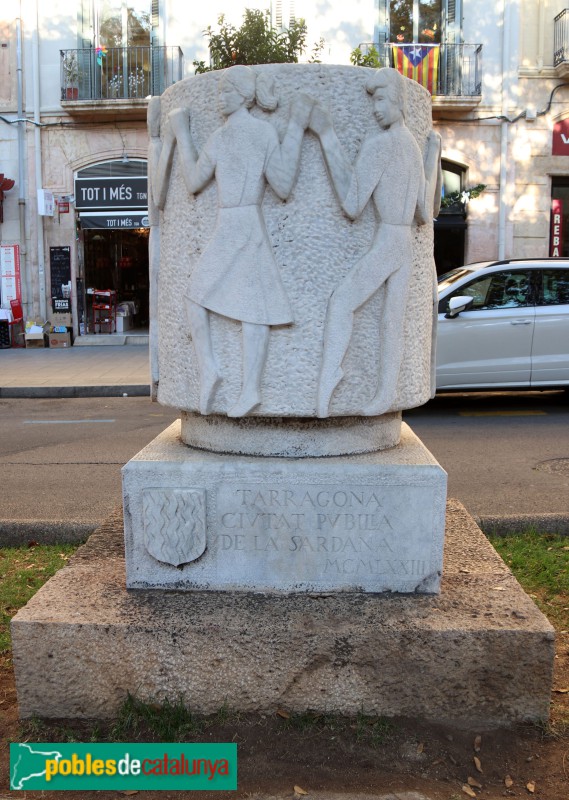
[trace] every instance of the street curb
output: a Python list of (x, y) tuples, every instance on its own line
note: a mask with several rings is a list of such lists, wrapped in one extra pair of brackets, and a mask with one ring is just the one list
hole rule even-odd
[(134, 385), (111, 385), (89, 386), (64, 386), (60, 387), (50, 386), (26, 387), (0, 387), (0, 399), (26, 398), (30, 399), (53, 398), (83, 398), (133, 396), (150, 396), (150, 384), (136, 384)]
[[(103, 520), (88, 522), (84, 520), (18, 520), (0, 519), (0, 547), (20, 546), (33, 541), (42, 544), (82, 543), (102, 524)], [(532, 529), (540, 533), (569, 536), (569, 514), (550, 514), (504, 516), (492, 515), (473, 518), (485, 535), (520, 535)]]
[(541, 514), (523, 514), (506, 516), (496, 515), (486, 515), (479, 517), (473, 515), (477, 524), (485, 534), (490, 534), (503, 536), (521, 534), (533, 529), (539, 533), (569, 536), (569, 514), (551, 513), (543, 513)]
[(87, 523), (83, 520), (0, 520), (0, 547), (14, 547), (26, 545), (32, 542), (40, 544), (56, 544), (79, 543), (85, 542), (94, 531), (102, 524), (102, 519)]

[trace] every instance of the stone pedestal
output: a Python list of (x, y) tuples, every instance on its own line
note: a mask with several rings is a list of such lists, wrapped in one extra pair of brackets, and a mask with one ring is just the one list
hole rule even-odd
[(122, 520), (120, 513), (99, 529), (64, 569), (60, 570), (15, 617), (12, 623), (13, 650), (20, 715), (24, 717), (109, 717), (115, 714), (129, 691), (144, 699), (182, 698), (194, 712), (214, 713), (224, 704), (241, 711), (273, 713), (280, 706), (299, 713), (309, 708), (320, 712), (365, 713), (412, 717), (467, 726), (498, 726), (524, 720), (542, 720), (548, 717), (554, 650), (554, 631), (459, 503), (448, 502), (443, 582), (440, 595), (378, 595), (352, 592), (279, 595), (227, 592), (128, 591), (125, 587)]
[[(279, 592), (314, 591), (319, 592), (342, 591), (434, 593), (439, 590), (442, 565), (447, 475), (406, 424), (402, 426), (401, 442), (394, 448), (372, 453), (330, 458), (261, 458), (213, 453), (192, 448), (180, 442), (180, 422), (175, 423), (133, 458), (123, 469), (127, 582), (129, 588)], [(287, 439), (282, 430), (275, 437), (285, 447)]]

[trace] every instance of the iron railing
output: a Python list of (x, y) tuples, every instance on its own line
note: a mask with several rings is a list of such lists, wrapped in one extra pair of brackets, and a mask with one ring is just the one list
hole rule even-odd
[(164, 90), (183, 77), (183, 54), (178, 46), (136, 46), (120, 48), (86, 48), (60, 51), (61, 77), (61, 100), (84, 100), (140, 99), (161, 94)]
[(565, 62), (569, 62), (569, 9), (563, 9), (554, 19), (554, 66), (557, 66)]
[[(440, 43), (437, 85), (434, 94), (442, 96), (478, 97), (482, 94), (482, 44), (450, 43)], [(366, 55), (374, 48), (378, 55), (381, 66), (388, 67), (395, 66), (393, 49), (398, 47), (397, 43), (365, 43), (358, 45), (361, 52)]]

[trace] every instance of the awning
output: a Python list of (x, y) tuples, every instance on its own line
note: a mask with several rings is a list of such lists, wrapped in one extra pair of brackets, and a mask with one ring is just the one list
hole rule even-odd
[(149, 220), (147, 210), (135, 210), (133, 211), (106, 211), (83, 213), (79, 213), (80, 225), (81, 229), (96, 229), (115, 230), (124, 229), (149, 228)]

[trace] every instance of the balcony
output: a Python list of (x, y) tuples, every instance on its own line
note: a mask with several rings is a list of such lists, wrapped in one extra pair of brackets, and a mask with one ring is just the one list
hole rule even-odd
[(560, 79), (569, 80), (569, 9), (564, 9), (554, 18), (554, 67), (557, 75)]
[(179, 47), (160, 46), (156, 47), (136, 46), (121, 48), (86, 48), (60, 51), (61, 104), (71, 114), (92, 114), (95, 110), (113, 115), (145, 117), (148, 96), (157, 96), (183, 77), (183, 54)]
[[(448, 108), (467, 109), (476, 107), (481, 101), (482, 87), (482, 44), (470, 44), (462, 43), (458, 44), (440, 43), (438, 71), (436, 86), (433, 92), (433, 109), (443, 109)], [(394, 43), (387, 42), (383, 44), (366, 43), (358, 45), (364, 55), (374, 48), (379, 55), (381, 66), (390, 67), (395, 65), (394, 50), (398, 45)]]

